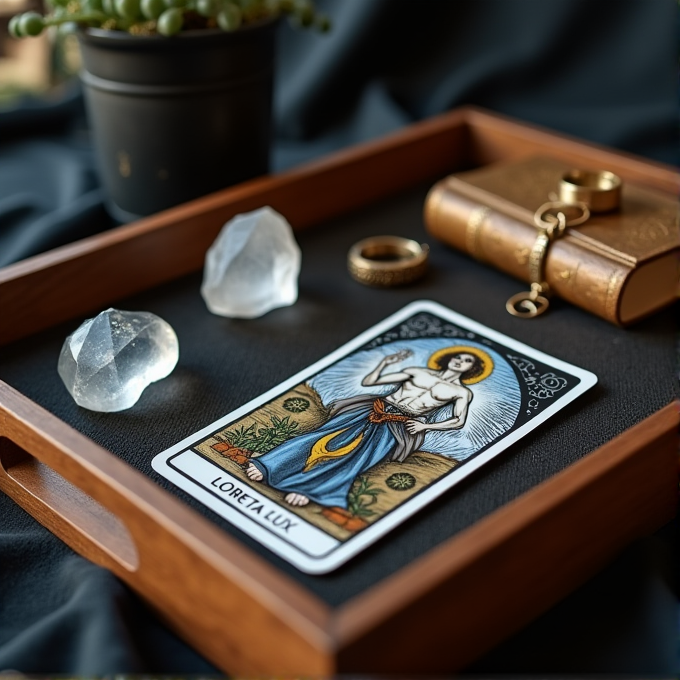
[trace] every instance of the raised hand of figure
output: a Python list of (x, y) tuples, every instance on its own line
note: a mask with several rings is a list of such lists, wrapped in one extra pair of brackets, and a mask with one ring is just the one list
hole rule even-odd
[(407, 431), (411, 434), (416, 434), (424, 431), (428, 429), (427, 424), (416, 420), (408, 420), (405, 424)]
[(391, 355), (386, 356), (383, 361), (387, 365), (393, 364), (412, 356), (413, 352), (410, 350), (405, 349), (395, 353)]

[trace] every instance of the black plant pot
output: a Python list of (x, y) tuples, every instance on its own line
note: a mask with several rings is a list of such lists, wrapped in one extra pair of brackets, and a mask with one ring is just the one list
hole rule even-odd
[(119, 219), (130, 221), (267, 172), (269, 159), (274, 54), (276, 21), (269, 21), (230, 33), (217, 30), (188, 31), (171, 38), (159, 36), (132, 36), (123, 32), (89, 29), (79, 34), (85, 70), (82, 74), (89, 117), (102, 181), (109, 197), (109, 210)]

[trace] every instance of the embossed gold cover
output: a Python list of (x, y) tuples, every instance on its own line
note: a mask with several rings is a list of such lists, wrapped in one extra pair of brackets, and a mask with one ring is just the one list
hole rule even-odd
[[(564, 299), (615, 323), (628, 324), (672, 302), (677, 294), (680, 239), (677, 202), (667, 195), (624, 183), (620, 211), (604, 214), (593, 214), (585, 224), (569, 229), (565, 236), (551, 245), (546, 261), (546, 278), (553, 292)], [(528, 257), (537, 234), (533, 219), (536, 209), (547, 201), (555, 199), (560, 179), (571, 166), (551, 158), (536, 157), (510, 163), (499, 164), (450, 176), (437, 183), (428, 196), (425, 206), (425, 220), (428, 230), (437, 238), (524, 281), (529, 281)]]

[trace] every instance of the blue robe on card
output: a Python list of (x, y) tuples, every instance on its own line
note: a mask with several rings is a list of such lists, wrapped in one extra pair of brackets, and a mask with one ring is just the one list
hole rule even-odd
[[(289, 440), (251, 461), (264, 475), (263, 482), (272, 487), (287, 493), (292, 492), (302, 494), (321, 505), (347, 508), (348, 503), (347, 496), (355, 478), (381, 462), (389, 460), (402, 461), (421, 446), (424, 440), (424, 433), (410, 434), (406, 429), (404, 423), (395, 421), (371, 422), (369, 417), (374, 410), (374, 402), (381, 397), (363, 395), (335, 402), (331, 408), (331, 416), (327, 422), (317, 429)], [(329, 454), (310, 460), (313, 449), (319, 446), (319, 442), (324, 442), (323, 448)], [(423, 419), (402, 412), (392, 405), (387, 405), (387, 412), (419, 420)], [(342, 455), (334, 455), (346, 448), (350, 450)]]

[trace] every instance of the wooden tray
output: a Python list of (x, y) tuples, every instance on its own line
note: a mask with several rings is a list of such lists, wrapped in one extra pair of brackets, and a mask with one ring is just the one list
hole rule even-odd
[[(0, 382), (0, 488), (79, 553), (113, 571), (152, 604), (169, 625), (219, 667), (231, 673), (328, 675), (339, 672), (444, 672), (458, 669), (539, 614), (592, 574), (626, 543), (659, 527), (674, 515), (677, 497), (678, 406), (673, 402), (581, 459), (341, 605), (332, 606), (143, 475), (6, 384)], [(201, 269), (206, 250), (227, 218), (267, 203), (286, 216), (296, 229), (311, 227), (460, 169), (539, 153), (555, 155), (577, 166), (603, 166), (634, 182), (676, 194), (679, 182), (673, 169), (559, 136), (467, 107), (413, 126), (395, 135), (276, 176), (259, 179), (0, 270), (0, 307), (7, 322), (0, 325), (0, 342), (4, 345), (32, 336), (63, 321), (96, 312), (122, 298)]]

